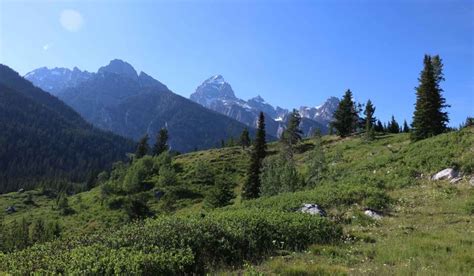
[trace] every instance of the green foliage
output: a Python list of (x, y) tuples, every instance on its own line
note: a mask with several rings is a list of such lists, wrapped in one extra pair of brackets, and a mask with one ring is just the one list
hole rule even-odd
[(304, 214), (267, 211), (242, 210), (240, 211), (223, 211), (210, 213), (204, 216), (166, 216), (140, 223), (129, 224), (117, 231), (77, 239), (70, 241), (53, 242), (35, 246), (9, 255), (0, 255), (0, 270), (12, 273), (83, 273), (122, 273), (126, 274), (143, 273), (155, 273), (162, 274), (203, 273), (207, 267), (221, 264), (228, 265), (240, 265), (245, 261), (259, 260), (279, 249), (294, 250), (301, 250), (314, 243), (331, 243), (342, 235), (341, 228), (325, 219)]
[(375, 123), (376, 119), (374, 116), (375, 108), (370, 100), (368, 100), (365, 106), (365, 112), (364, 110), (365, 120), (365, 138), (370, 141), (375, 139)]
[(303, 184), (301, 176), (297, 172), (294, 162), (292, 160), (288, 160), (283, 156), (280, 155), (276, 156), (270, 156), (264, 160), (261, 178), (262, 183), (261, 190), (261, 196), (271, 196), (276, 195), (280, 193), (287, 192), (293, 192), (299, 190), (303, 188)]
[(149, 150), (149, 147), (148, 142), (149, 138), (148, 134), (145, 134), (139, 141), (137, 145), (137, 148), (135, 153), (135, 157), (138, 159), (142, 158), (143, 157), (148, 154)]
[(244, 128), (240, 137), (240, 145), (244, 148), (245, 148), (249, 147), (251, 143), (249, 133), (248, 128)]
[(61, 215), (66, 216), (64, 215), (69, 215), (74, 213), (74, 211), (69, 205), (69, 203), (67, 195), (64, 193), (62, 193), (58, 196), (57, 205)]
[(299, 127), (301, 122), (301, 117), (299, 113), (295, 108), (291, 113), (289, 118), (287, 127), (282, 134), (281, 138), (280, 140), (284, 147), (285, 152), (288, 156), (292, 156), (293, 154), (293, 148), (297, 143), (301, 141), (303, 133)]
[(345, 93), (342, 99), (339, 103), (338, 107), (334, 114), (334, 119), (331, 125), (334, 127), (338, 135), (342, 137), (346, 137), (355, 131), (357, 124), (358, 117), (357, 114), (357, 109), (353, 100), (352, 92), (348, 89)]
[(154, 171), (154, 158), (150, 156), (145, 156), (142, 158), (137, 160), (131, 164), (123, 178), (122, 189), (123, 193), (134, 193), (138, 192), (143, 191), (150, 188), (145, 181), (148, 177), (149, 178)]
[(177, 184), (178, 183), (177, 176), (177, 175), (174, 168), (170, 165), (164, 165), (160, 167), (159, 172), (158, 182), (158, 186), (162, 187), (173, 186)]
[(262, 166), (262, 161), (265, 157), (267, 148), (266, 139), (265, 124), (265, 120), (263, 112), (260, 112), (258, 123), (258, 126), (253, 148), (252, 149), (250, 161), (247, 172), (247, 177), (243, 186), (242, 191), (242, 198), (245, 199), (257, 198), (260, 194), (260, 189), (261, 183), (260, 178), (260, 174)]
[(49, 94), (36, 87), (5, 65), (0, 65), (0, 189), (1, 193), (16, 191), (20, 188), (29, 189), (42, 187), (60, 190), (67, 186), (74, 186), (76, 191), (85, 189), (89, 178), (96, 173), (109, 168), (112, 162), (125, 159), (125, 153), (133, 150), (133, 142), (119, 136), (94, 128), (78, 114), (56, 97)]
[(155, 144), (153, 148), (153, 155), (157, 156), (163, 153), (163, 152), (168, 151), (169, 147), (167, 143), (169, 137), (168, 134), (168, 130), (165, 128), (161, 128), (157, 136)]
[(235, 184), (227, 178), (221, 176), (216, 179), (215, 186), (210, 189), (207, 194), (204, 201), (204, 205), (208, 208), (214, 208), (223, 207), (231, 204), (231, 199), (235, 198), (235, 194), (233, 190)]
[(442, 95), (443, 90), (440, 86), (440, 82), (444, 80), (442, 59), (438, 55), (434, 56), (425, 55), (423, 63), (424, 63), (424, 68), (420, 74), (420, 83), (416, 90), (416, 96), (417, 98), (413, 117), (411, 137), (414, 141), (423, 139), (446, 132), (446, 125), (449, 121), (448, 114), (442, 110), (448, 106), (445, 99)]
[(398, 123), (395, 119), (393, 115), (392, 114), (391, 120), (387, 125), (387, 130), (389, 133), (393, 133), (395, 134), (400, 132), (400, 127)]
[(310, 187), (314, 187), (321, 182), (322, 179), (327, 168), (327, 164), (322, 144), (322, 140), (320, 136), (316, 136), (314, 142), (314, 149), (310, 152), (307, 168), (306, 185)]
[(212, 168), (211, 169), (210, 165), (201, 161), (197, 163), (192, 174), (191, 179), (190, 181), (192, 185), (201, 186), (207, 186), (214, 185), (215, 179), (215, 175)]

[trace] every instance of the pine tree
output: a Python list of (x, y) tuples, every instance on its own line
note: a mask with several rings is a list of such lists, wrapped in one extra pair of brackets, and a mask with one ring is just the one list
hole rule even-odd
[(148, 154), (149, 150), (148, 140), (149, 140), (148, 134), (144, 134), (146, 135), (142, 137), (138, 143), (137, 148), (135, 155), (135, 156), (137, 159), (141, 158), (147, 154)]
[(415, 141), (423, 139), (443, 133), (447, 129), (446, 125), (449, 121), (447, 112), (443, 112), (444, 108), (449, 107), (442, 95), (443, 90), (441, 89), (440, 84), (444, 79), (443, 70), (443, 66), (441, 58), (437, 56), (432, 57), (428, 55), (425, 55), (424, 60), (424, 68), (420, 74), (419, 85), (416, 89), (416, 96), (417, 98), (413, 118), (411, 136), (412, 140)]
[(343, 97), (343, 99), (339, 103), (338, 107), (334, 114), (334, 120), (332, 123), (332, 125), (335, 129), (338, 135), (342, 137), (345, 137), (349, 135), (354, 132), (357, 125), (357, 110), (355, 104), (352, 99), (352, 92), (348, 89)]
[(260, 173), (262, 165), (262, 161), (266, 155), (266, 139), (265, 124), (265, 120), (263, 112), (260, 112), (257, 129), (256, 135), (253, 148), (252, 148), (250, 164), (248, 170), (246, 181), (244, 184), (242, 192), (242, 198), (245, 199), (257, 198), (260, 194), (260, 188), (261, 184), (260, 177)]
[(374, 116), (375, 108), (370, 100), (368, 100), (366, 105), (365, 108), (364, 115), (366, 116), (365, 119), (365, 135), (367, 140), (373, 140), (375, 137), (375, 120), (376, 120)]
[(166, 151), (168, 151), (169, 147), (167, 143), (169, 137), (168, 134), (168, 130), (165, 128), (161, 128), (157, 136), (155, 146), (154, 144), (153, 151), (153, 155), (156, 156), (157, 156)]
[(299, 127), (301, 121), (301, 117), (298, 111), (295, 108), (290, 115), (287, 127), (282, 134), (281, 139), (282, 145), (284, 146), (284, 150), (286, 154), (287, 158), (291, 159), (293, 155), (293, 148), (296, 144), (302, 140), (303, 133)]
[(403, 128), (403, 132), (406, 133), (408, 133), (410, 130), (408, 125), (405, 119), (404, 121)]
[(381, 121), (379, 120), (377, 120), (377, 122), (375, 126), (375, 131), (380, 132), (384, 132), (384, 127)]
[(388, 132), (393, 133), (398, 133), (400, 132), (400, 128), (398, 123), (395, 119), (393, 115), (392, 114), (391, 120), (388, 124)]
[(247, 128), (244, 128), (244, 129), (241, 134), (240, 139), (240, 144), (244, 149), (250, 146), (251, 140), (250, 142), (249, 132)]

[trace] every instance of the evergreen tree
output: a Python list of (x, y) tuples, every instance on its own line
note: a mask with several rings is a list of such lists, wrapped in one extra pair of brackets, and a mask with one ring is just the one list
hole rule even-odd
[(419, 85), (416, 89), (416, 96), (417, 98), (413, 118), (411, 136), (412, 140), (416, 141), (443, 133), (447, 129), (446, 125), (449, 121), (447, 112), (443, 112), (444, 108), (449, 107), (442, 95), (443, 90), (441, 89), (440, 84), (444, 79), (443, 72), (443, 66), (441, 58), (437, 56), (432, 57), (428, 55), (425, 55), (424, 60), (424, 68), (420, 74)]
[(291, 159), (293, 155), (293, 149), (296, 144), (301, 141), (303, 133), (299, 127), (301, 121), (301, 117), (298, 111), (295, 108), (290, 115), (287, 127), (282, 134), (281, 138), (281, 142), (284, 147), (284, 151), (288, 159)]
[(354, 132), (357, 125), (357, 110), (352, 98), (352, 92), (348, 89), (342, 99), (339, 103), (338, 107), (334, 114), (334, 119), (332, 125), (335, 129), (337, 134), (342, 137), (345, 137), (349, 135)]
[(260, 112), (257, 129), (256, 135), (253, 148), (252, 148), (250, 164), (248, 169), (246, 181), (245, 181), (242, 192), (242, 198), (245, 199), (257, 198), (260, 194), (260, 188), (261, 184), (260, 177), (260, 173), (262, 165), (262, 161), (266, 155), (266, 150), (267, 146), (266, 143), (265, 120), (263, 112)]
[(167, 143), (169, 137), (168, 134), (168, 130), (165, 128), (161, 128), (157, 136), (155, 146), (154, 144), (153, 151), (153, 155), (157, 156), (166, 151), (168, 151), (169, 147)]
[(384, 132), (384, 127), (381, 121), (379, 120), (377, 120), (377, 122), (375, 126), (375, 131), (378, 132)]
[(301, 141), (303, 133), (299, 127), (299, 126), (301, 122), (301, 116), (298, 111), (295, 109), (291, 112), (290, 117), (287, 126), (287, 127), (283, 133), (281, 139), (284, 143), (291, 145), (294, 145)]
[(364, 113), (365, 117), (365, 135), (367, 140), (373, 140), (375, 137), (375, 120), (376, 120), (374, 116), (375, 108), (370, 100), (368, 100), (365, 109)]
[(148, 140), (149, 140), (148, 134), (145, 134), (140, 140), (138, 143), (136, 151), (135, 156), (137, 159), (141, 158), (147, 154), (148, 154), (149, 150)]
[(210, 189), (204, 201), (204, 205), (209, 208), (214, 208), (223, 207), (230, 204), (232, 199), (236, 197), (235, 196), (233, 189), (235, 185), (225, 177), (218, 177), (214, 187)]
[(250, 146), (251, 140), (250, 142), (249, 132), (247, 128), (244, 128), (240, 137), (240, 146), (241, 144), (242, 148), (246, 148)]
[(398, 123), (395, 119), (393, 115), (392, 114), (391, 120), (388, 124), (388, 132), (393, 133), (398, 133), (400, 132), (400, 128)]
[(410, 130), (408, 125), (405, 119), (404, 121), (403, 128), (403, 132), (406, 133), (408, 133)]

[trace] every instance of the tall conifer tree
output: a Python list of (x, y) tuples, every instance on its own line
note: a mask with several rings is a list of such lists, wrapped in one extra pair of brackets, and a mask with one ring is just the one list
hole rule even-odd
[(145, 134), (140, 140), (137, 145), (135, 156), (137, 159), (141, 158), (147, 154), (148, 154), (149, 148), (148, 141), (149, 139), (148, 134)]
[(260, 179), (260, 174), (262, 166), (262, 162), (265, 157), (266, 153), (266, 139), (265, 124), (265, 120), (263, 112), (260, 112), (258, 123), (257, 131), (255, 139), (253, 148), (252, 148), (250, 164), (248, 170), (246, 181), (244, 184), (242, 192), (242, 199), (250, 199), (259, 197), (260, 193), (261, 180)]
[(240, 139), (240, 145), (244, 148), (248, 148), (246, 147), (250, 146), (251, 140), (250, 142), (249, 132), (247, 128), (244, 128), (244, 129), (241, 134)]
[(367, 140), (373, 140), (375, 137), (375, 120), (376, 120), (374, 116), (375, 108), (369, 98), (366, 104), (364, 113), (365, 117), (365, 135)]
[(449, 122), (448, 113), (442, 110), (448, 106), (442, 95), (443, 90), (441, 89), (440, 84), (444, 79), (443, 70), (443, 66), (441, 58), (437, 56), (432, 57), (428, 55), (425, 55), (423, 63), (424, 63), (424, 67), (420, 74), (419, 85), (416, 89), (416, 102), (413, 117), (411, 136), (412, 140), (416, 141), (440, 134), (447, 130), (446, 125)]
[(169, 139), (168, 130), (165, 128), (161, 128), (157, 136), (155, 144), (153, 148), (153, 155), (157, 156), (166, 151), (168, 151), (169, 147), (167, 143), (168, 139)]
[(357, 115), (357, 110), (352, 98), (352, 92), (348, 89), (342, 99), (339, 103), (338, 107), (334, 114), (334, 120), (331, 125), (335, 128), (337, 134), (342, 137), (345, 137), (349, 135), (354, 132), (357, 125), (358, 116)]

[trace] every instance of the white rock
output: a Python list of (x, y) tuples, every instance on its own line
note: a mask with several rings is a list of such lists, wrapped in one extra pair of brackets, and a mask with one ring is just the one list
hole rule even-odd
[(373, 219), (378, 220), (382, 219), (382, 215), (381, 215), (374, 211), (369, 209), (368, 209), (364, 211), (364, 214)]
[(300, 212), (306, 213), (314, 215), (326, 216), (326, 212), (319, 206), (316, 204), (309, 204), (305, 203), (302, 208), (299, 209)]
[(452, 179), (451, 178), (450, 183), (454, 184), (462, 180), (462, 177), (457, 177)]
[(458, 172), (455, 170), (451, 168), (447, 168), (435, 174), (432, 178), (432, 180), (442, 180), (444, 179), (449, 180), (457, 177), (458, 176)]
[(474, 177), (471, 177), (470, 181), (469, 182), (471, 186), (474, 186)]

